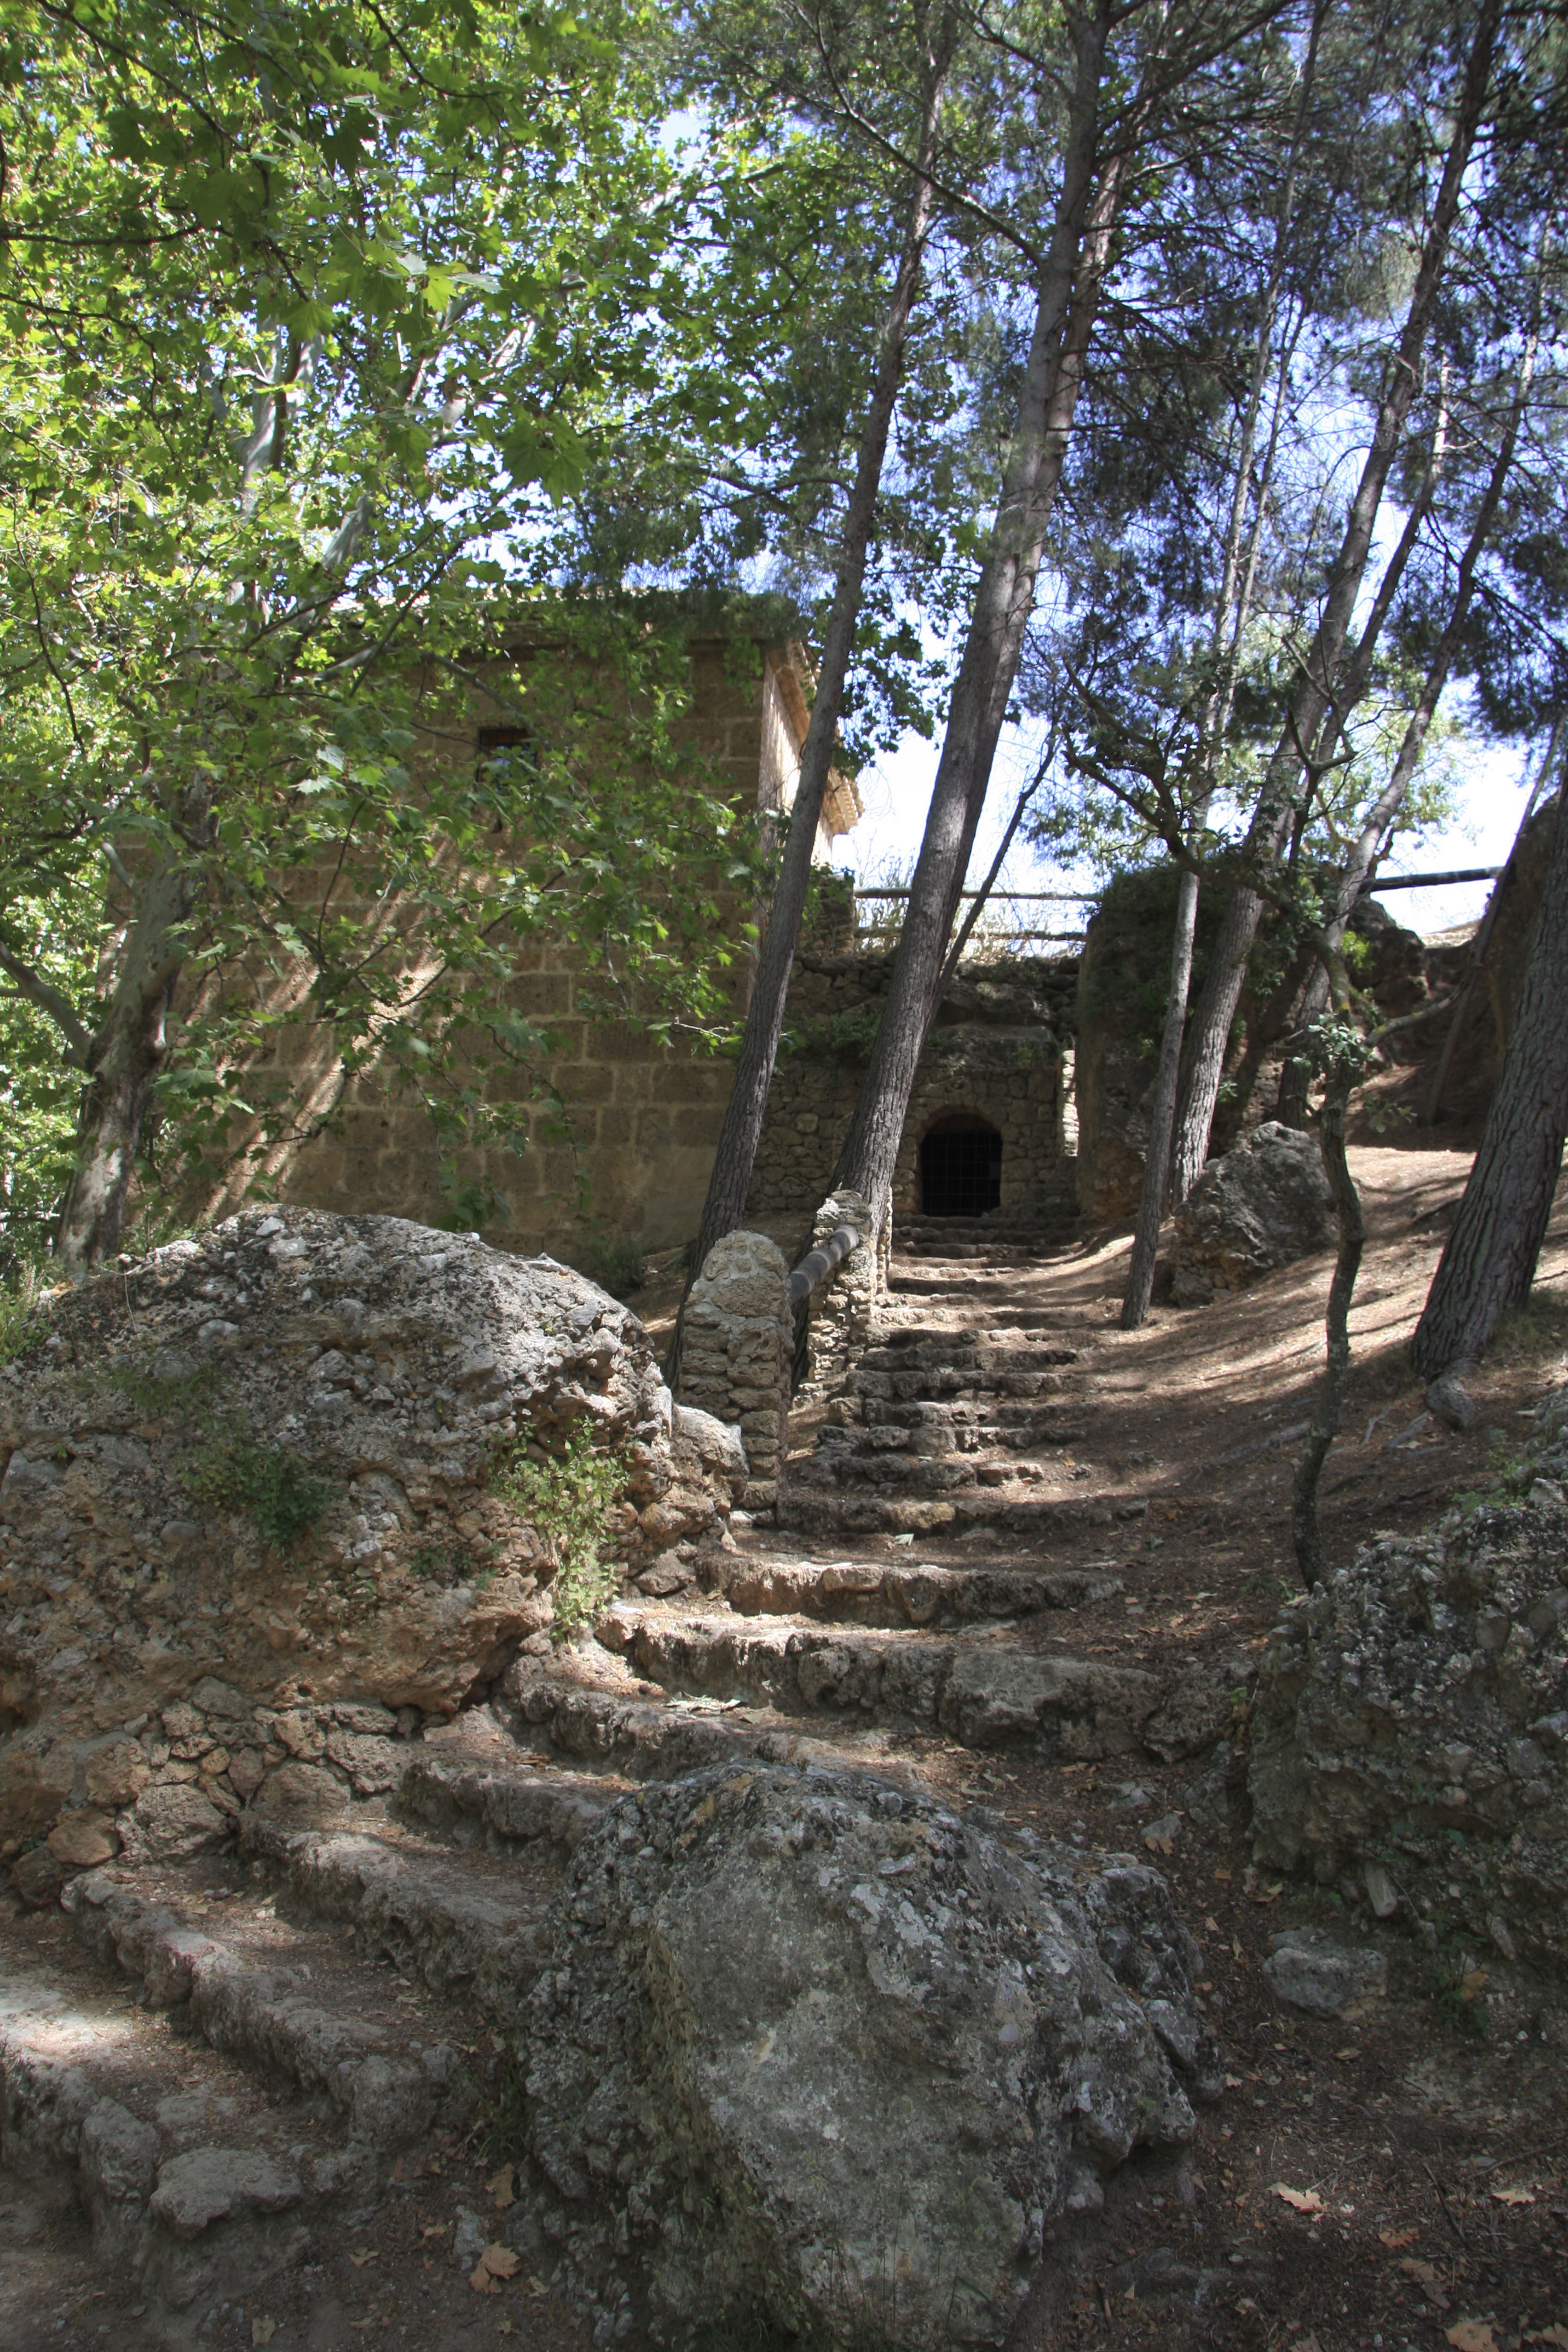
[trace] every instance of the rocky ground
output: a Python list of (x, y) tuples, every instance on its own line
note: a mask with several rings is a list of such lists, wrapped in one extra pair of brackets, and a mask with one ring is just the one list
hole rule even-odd
[[(538, 1982), (541, 1924), (574, 1850), (618, 1794), (704, 1763), (863, 1765), (1010, 1835), (1131, 1854), (1160, 1870), (1199, 1953), (1192, 1990), (1224, 2053), (1225, 2095), (1197, 2107), (1193, 2142), (1135, 2154), (1060, 2230), (1014, 2324), (1016, 2347), (1295, 2347), (1295, 2352), (1502, 2352), (1568, 2342), (1568, 1995), (1481, 1935), (1349, 1906), (1342, 1886), (1257, 1863), (1245, 1786), (1256, 1670), (1294, 1585), (1287, 1530), (1290, 1465), (1316, 1374), (1326, 1262), (1310, 1259), (1203, 1308), (1160, 1307), (1138, 1335), (1114, 1326), (1127, 1242), (1111, 1235), (1038, 1255), (1013, 1246), (901, 1261), (881, 1401), (905, 1419), (854, 1420), (828, 1401), (795, 1417), (795, 1527), (735, 1527), (732, 1550), (693, 1557), (689, 1588), (626, 1598), (574, 1654), (526, 1653), (477, 1709), (416, 1727), (390, 1780), (322, 1827), (258, 1803), (235, 1845), (69, 1879), (65, 1907), (5, 1899), (0, 1973), (10, 2170), (0, 2176), (0, 2346), (588, 2346), (595, 2329), (563, 2294), (558, 2240), (541, 2239), (519, 2172), (526, 2087), (514, 2063), (520, 1985)], [(1353, 1321), (1357, 1364), (1345, 1435), (1325, 1475), (1325, 1529), (1335, 1567), (1373, 1535), (1415, 1535), (1455, 1499), (1500, 1490), (1562, 1367), (1568, 1320), (1568, 1219), (1553, 1223), (1536, 1293), (1475, 1383), (1479, 1420), (1460, 1434), (1433, 1422), (1401, 1356), (1468, 1163), (1461, 1138), (1358, 1149), (1371, 1236)], [(156, 2294), (115, 2256), (117, 2216), (133, 2208), (140, 2165), (158, 2215)], [(337, 1736), (325, 1716), (300, 1727), (287, 1774)], [(906, 1425), (939, 1449), (870, 1469)], [(1338, 1981), (1312, 1946), (1313, 1930), (1352, 1958)], [(118, 2111), (85, 2128), (82, 2085)]]

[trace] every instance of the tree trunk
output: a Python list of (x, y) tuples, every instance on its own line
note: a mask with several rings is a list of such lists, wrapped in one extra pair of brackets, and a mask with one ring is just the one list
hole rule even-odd
[(1324, 1377), (1316, 1401), (1311, 1426), (1297, 1466), (1292, 1491), (1292, 1531), (1297, 1561), (1306, 1585), (1316, 1585), (1322, 1574), (1323, 1558), (1316, 1500), (1321, 1470), (1339, 1428), (1351, 1360), (1348, 1318), (1364, 1245), (1365, 1232), (1360, 1196), (1348, 1163), (1344, 1129), (1352, 1079), (1347, 1071), (1331, 1075), (1321, 1119), (1321, 1150), (1339, 1219), (1339, 1247), (1327, 1305)]
[[(947, 10), (928, 68), (916, 182), (858, 449), (855, 479), (846, 514), (834, 594), (781, 865), (761, 946), (737, 1064), (689, 1273), (689, 1287), (716, 1242), (739, 1225), (743, 1217), (784, 1022), (790, 977), (809, 884), (814, 845), (836, 746), (837, 726), (860, 608), (878, 498), (933, 208), (931, 182), (942, 96), (956, 36), (956, 17)], [(678, 1375), (681, 1329), (679, 1320), (668, 1367), (672, 1380)]]
[(1412, 1353), (1416, 1372), (1427, 1382), (1478, 1362), (1504, 1308), (1527, 1298), (1553, 1202), (1568, 1125), (1568, 818), (1560, 797), (1556, 836), (1519, 1009), (1474, 1166), (1415, 1334)]
[(56, 1254), (61, 1271), (71, 1281), (82, 1280), (119, 1250), (127, 1193), (157, 1076), (165, 1055), (167, 1012), (184, 957), (184, 927), (194, 895), (186, 868), (163, 860), (141, 887), (106, 1016), (91, 1042), (88, 1078), (79, 1119), (76, 1163), (67, 1188), (57, 1231)]
[(938, 1002), (946, 950), (1033, 603), (1037, 574), (1066, 449), (1129, 155), (1127, 145), (1096, 175), (1100, 96), (1111, 18), (1102, 0), (1080, 21), (1064, 174), (1002, 491), (982, 572), (884, 1012), (833, 1181), (858, 1191), (869, 1205), (877, 1232), (885, 1225), (904, 1119), (920, 1055)]
[[(1311, 650), (1303, 667), (1247, 837), (1245, 857), (1261, 874), (1274, 866), (1289, 826), (1305, 748), (1315, 742), (1334, 703), (1336, 678), (1370, 553), (1383, 493), (1415, 393), (1425, 341), (1437, 297), (1468, 166), (1483, 115), (1501, 15), (1501, 0), (1482, 0), (1444, 169), (1405, 324), (1381, 399), (1373, 440), (1349, 514)], [(1229, 1035), (1262, 909), (1258, 894), (1240, 880), (1229, 895), (1189, 1041), (1173, 1163), (1173, 1192), (1178, 1201), (1185, 1199), (1204, 1167)]]
[[(1489, 480), (1458, 566), (1453, 600), (1385, 788), (1366, 814), (1342, 866), (1327, 929), (1335, 947), (1342, 945), (1348, 922), (1387, 834), (1405, 802), (1463, 635), (1473, 597), (1476, 571), (1494, 523), (1512, 465), (1533, 371), (1536, 342), (1532, 334), (1521, 361), (1519, 382)], [(1310, 1073), (1304, 1059), (1289, 1060), (1280, 1081), (1277, 1116), (1283, 1124), (1305, 1128)], [(1303, 1027), (1321, 1018), (1330, 1000), (1329, 971), (1320, 961), (1310, 982), (1300, 1018)]]

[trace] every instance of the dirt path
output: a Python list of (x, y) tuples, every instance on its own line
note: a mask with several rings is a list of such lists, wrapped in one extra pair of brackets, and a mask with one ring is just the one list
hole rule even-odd
[[(1344, 1924), (1335, 1896), (1255, 1873), (1239, 1785), (1219, 1792), (1203, 1766), (1066, 1768), (1005, 1756), (992, 1763), (932, 1739), (905, 1742), (930, 1778), (1045, 1834), (1152, 1856), (1172, 1879), (1203, 1955), (1203, 1992), (1229, 2058), (1229, 2095), (1203, 2122), (1188, 2176), (1144, 2182), (1129, 2167), (1115, 2209), (1095, 2225), (1067, 2308), (1047, 2284), (1037, 2290), (1014, 2335), (1017, 2352), (1061, 2347), (1291, 2347), (1300, 2352), (1518, 2352), (1521, 2345), (1568, 2345), (1568, 2000), (1486, 1952), (1426, 1951), (1399, 1934), (1378, 1933), (1389, 1961), (1389, 1992), (1363, 2024), (1325, 2023), (1280, 2004), (1260, 1975), (1270, 1936), (1288, 1924)], [(1312, 1259), (1205, 1310), (1159, 1309), (1136, 1335), (1114, 1327), (1130, 1245), (1124, 1235), (1098, 1239), (1032, 1273), (1009, 1293), (1079, 1321), (1094, 1341), (1085, 1433), (1049, 1470), (1038, 1494), (1149, 1496), (1146, 1517), (1051, 1540), (1052, 1563), (1114, 1566), (1125, 1591), (1094, 1610), (1022, 1622), (1017, 1640), (1156, 1668), (1262, 1647), (1280, 1601), (1296, 1588), (1288, 1513), (1295, 1453), (1321, 1364), (1328, 1259)], [(1443, 1142), (1362, 1144), (1351, 1156), (1365, 1202), (1370, 1238), (1352, 1324), (1356, 1360), (1343, 1434), (1324, 1473), (1324, 1527), (1331, 1570), (1374, 1531), (1418, 1528), (1467, 1491), (1485, 1490), (1523, 1438), (1533, 1404), (1562, 1376), (1568, 1324), (1568, 1195), (1554, 1219), (1531, 1307), (1511, 1318), (1474, 1386), (1476, 1427), (1458, 1436), (1431, 1421), (1404, 1354), (1469, 1165), (1469, 1150)], [(847, 1549), (954, 1565), (975, 1557), (974, 1543), (867, 1537)]]

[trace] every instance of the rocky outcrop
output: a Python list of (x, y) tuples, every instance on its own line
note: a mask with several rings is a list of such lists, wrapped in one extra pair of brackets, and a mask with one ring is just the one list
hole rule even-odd
[(1001, 2343), (1062, 2215), (1099, 2205), (1106, 2179), (1139, 2147), (1183, 2143), (1194, 2128), (1191, 2097), (1216, 2095), (1223, 2076), (1188, 1983), (1193, 1953), (1158, 1874), (1135, 1861), (1034, 1844), (866, 1775), (764, 1767), (710, 1771), (624, 1799), (580, 1844), (553, 1912), (524, 2020), (529, 2137), (546, 2230), (610, 2339), (640, 2326), (657, 2342), (685, 2345), (704, 2326), (912, 2348)]
[(1211, 1162), (1177, 1215), (1172, 1253), (1173, 1298), (1180, 1306), (1207, 1305), (1222, 1293), (1241, 1289), (1268, 1272), (1334, 1244), (1335, 1224), (1332, 1199), (1315, 1138), (1271, 1120), (1261, 1125), (1221, 1159)]
[(1249, 1777), (1258, 1857), (1274, 1867), (1302, 1865), (1380, 1916), (1400, 1914), (1434, 1937), (1447, 1928), (1489, 1937), (1503, 1952), (1560, 1966), (1568, 1958), (1568, 1389), (1555, 1392), (1509, 1499), (1450, 1514), (1425, 1537), (1370, 1543), (1349, 1567), (1286, 1612), (1263, 1662)]
[(511, 1457), (549, 1458), (580, 1427), (626, 1464), (625, 1496), (611, 1508), (605, 1546), (629, 1575), (678, 1549), (717, 1541), (744, 1467), (736, 1436), (699, 1413), (675, 1415), (641, 1323), (581, 1275), (398, 1220), (292, 1212), (237, 1216), (201, 1240), (177, 1243), (45, 1304), (28, 1352), (0, 1372), (0, 1861), (27, 1855), (45, 1897), (45, 1838), (58, 1874), (111, 1856), (180, 1857), (222, 1839), (245, 1804), (375, 1793), (393, 1785), (408, 1739), (500, 1675), (524, 1643), (548, 1648), (556, 1555), (551, 1530), (531, 1525), (491, 1477)]

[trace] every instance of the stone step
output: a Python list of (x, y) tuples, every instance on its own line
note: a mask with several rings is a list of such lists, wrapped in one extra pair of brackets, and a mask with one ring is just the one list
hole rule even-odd
[(911, 1778), (907, 1765), (885, 1754), (883, 1741), (865, 1721), (805, 1729), (801, 1715), (707, 1697), (652, 1699), (626, 1688), (609, 1688), (568, 1679), (545, 1667), (518, 1693), (520, 1741), (538, 1741), (546, 1754), (561, 1754), (593, 1771), (639, 1780), (676, 1779), (713, 1765), (744, 1766), (751, 1759), (852, 1770), (889, 1770), (901, 1779)]
[(437, 2129), (456, 2130), (469, 2120), (478, 2089), (462, 2051), (468, 2035), (463, 2018), (421, 1994), (411, 2003), (386, 1969), (366, 1964), (337, 1936), (282, 1916), (267, 1890), (251, 1880), (225, 1900), (175, 1869), (136, 1872), (100, 1869), (68, 1879), (60, 1898), (79, 1941), (100, 1964), (139, 1980), (146, 2005), (178, 2012), (181, 2032), (268, 2081), (281, 2081), (333, 2111), (347, 2137), (340, 2151), (316, 2167), (317, 2188), (339, 2190), (369, 2208), (387, 2164)]
[[(956, 1453), (972, 1454), (999, 1448), (1021, 1453), (1034, 1444), (1058, 1448), (1086, 1434), (1087, 1423), (1064, 1420), (1061, 1406), (1043, 1409), (1040, 1400), (1006, 1401), (994, 1398), (892, 1398), (868, 1396), (859, 1400), (858, 1417), (832, 1421), (817, 1431), (816, 1449), (825, 1454), (849, 1447), (864, 1452), (897, 1453), (932, 1457)], [(1072, 1400), (1065, 1409), (1081, 1411), (1081, 1400)]]
[(362, 1958), (385, 1961), (439, 1993), (460, 1996), (505, 2026), (516, 2025), (534, 1974), (540, 1920), (561, 1879), (565, 1855), (553, 1843), (543, 1843), (531, 1853), (531, 1868), (481, 1853), (458, 1853), (385, 1826), (374, 1830), (265, 1831), (244, 1845), (248, 1857), (261, 1864), (290, 1916), (347, 1923)]
[[(329, 2127), (335, 2118), (318, 2097), (258, 2098), (243, 2071), (227, 2057), (171, 2031), (169, 2017), (129, 2000), (120, 1983), (106, 1983), (89, 1954), (72, 1947), (58, 1911), (0, 1924), (0, 2152), (7, 2169), (36, 2184), (51, 2176), (68, 2183), (89, 2224), (94, 2256), (110, 2295), (137, 2294), (142, 2300), (120, 2320), (119, 2341), (142, 2340), (136, 2321), (151, 2307), (150, 2327), (161, 2342), (183, 2342), (219, 2295), (235, 2303), (303, 2260), (321, 2227), (340, 2228), (363, 2208), (360, 2167)], [(110, 2299), (89, 2310), (115, 2312)]]
[(638, 1673), (673, 1692), (768, 1708), (777, 1716), (889, 1717), (937, 1727), (965, 1747), (991, 1747), (1026, 1739), (1048, 1758), (1077, 1760), (1142, 1753), (1141, 1728), (1160, 1708), (1165, 1688), (1153, 1675), (1089, 1660), (1034, 1654), (998, 1635), (966, 1642), (928, 1633), (825, 1628), (795, 1618), (685, 1615), (623, 1607), (616, 1612), (625, 1655)]
[(1085, 1528), (1105, 1528), (1147, 1516), (1148, 1498), (1137, 1496), (1064, 1500), (1009, 1497), (994, 1489), (977, 1487), (944, 1497), (875, 1494), (812, 1482), (802, 1475), (815, 1457), (791, 1462), (778, 1495), (778, 1527), (816, 1540), (831, 1541), (847, 1535), (922, 1534), (984, 1528), (1004, 1537), (1039, 1539), (1070, 1535)]
[(919, 1564), (763, 1559), (726, 1563), (721, 1588), (730, 1608), (742, 1614), (797, 1615), (866, 1625), (927, 1626), (1019, 1616), (1091, 1605), (1121, 1591), (1121, 1579), (1089, 1570), (999, 1567), (946, 1568)]

